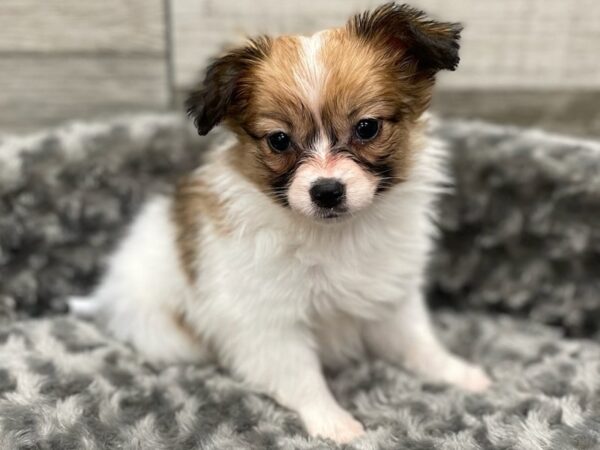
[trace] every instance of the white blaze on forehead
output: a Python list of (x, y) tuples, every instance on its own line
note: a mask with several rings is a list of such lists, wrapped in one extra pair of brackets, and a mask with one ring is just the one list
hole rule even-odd
[(327, 31), (322, 31), (309, 37), (299, 36), (301, 46), (300, 59), (294, 70), (294, 77), (297, 83), (298, 89), (306, 105), (314, 116), (318, 130), (317, 140), (313, 149), (316, 154), (323, 158), (328, 153), (329, 147), (329, 141), (323, 128), (321, 117), (321, 110), (323, 93), (323, 89), (327, 76), (325, 68), (323, 65), (320, 53), (324, 42), (324, 34)]
[(319, 124), (320, 126), (320, 110), (322, 99), (322, 90), (325, 82), (326, 74), (321, 60), (320, 53), (323, 43), (323, 32), (319, 32), (309, 37), (299, 36), (301, 46), (300, 59), (294, 70), (294, 77), (297, 83), (299, 91)]
[(329, 139), (324, 132), (322, 127), (319, 123), (319, 130), (317, 139), (313, 146), (312, 151), (313, 149), (313, 155), (318, 158), (322, 163), (326, 163), (326, 159), (330, 152), (330, 147), (331, 147)]

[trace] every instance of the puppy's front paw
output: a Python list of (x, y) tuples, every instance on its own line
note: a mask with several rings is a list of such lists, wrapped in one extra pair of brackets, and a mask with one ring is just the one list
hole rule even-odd
[(444, 377), (446, 381), (468, 391), (475, 392), (481, 392), (486, 390), (492, 383), (492, 381), (482, 368), (459, 359), (456, 358), (451, 361), (449, 365), (444, 371)]
[(484, 370), (477, 366), (472, 365), (468, 365), (466, 369), (464, 377), (460, 385), (463, 389), (473, 392), (481, 392), (486, 390), (492, 383), (492, 381), (489, 377)]
[(308, 433), (314, 437), (321, 437), (330, 439), (339, 444), (347, 443), (364, 435), (365, 431), (361, 423), (354, 419), (350, 414), (341, 409), (333, 412), (317, 411), (308, 414), (303, 417)]

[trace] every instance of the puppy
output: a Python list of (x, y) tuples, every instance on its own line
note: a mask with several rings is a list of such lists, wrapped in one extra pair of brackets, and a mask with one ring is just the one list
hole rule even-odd
[(338, 366), (369, 354), (409, 368), (426, 377), (478, 392), (491, 382), (482, 370), (449, 353), (434, 335), (423, 298), (424, 270), (432, 242), (435, 193), (443, 179), (440, 148), (426, 142), (424, 114), (430, 102), (437, 71), (457, 68), (460, 24), (433, 21), (409, 6), (390, 3), (351, 18), (344, 26), (309, 36), (259, 37), (213, 61), (199, 89), (190, 96), (187, 105), (201, 136), (222, 122), (235, 134), (235, 140), (213, 152), (210, 161), (182, 180), (171, 197), (154, 199), (145, 206), (110, 262), (106, 275), (89, 300), (72, 300), (74, 313), (97, 316), (115, 336), (133, 345), (144, 357), (161, 362), (215, 360), (253, 387), (299, 414), (309, 434), (344, 443), (364, 434), (363, 426), (335, 402), (322, 373), (322, 365)]

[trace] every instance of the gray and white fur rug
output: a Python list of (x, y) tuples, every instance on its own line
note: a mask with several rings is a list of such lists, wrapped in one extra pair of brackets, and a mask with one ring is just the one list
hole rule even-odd
[[(327, 376), (336, 396), (369, 429), (366, 437), (346, 448), (422, 449), (600, 449), (600, 149), (600, 144), (480, 123), (436, 121), (431, 132), (449, 143), (455, 190), (441, 199), (440, 242), (432, 260), (429, 295), (439, 333), (453, 350), (484, 365), (496, 381), (488, 393), (474, 394), (420, 379), (406, 369), (371, 360)], [(222, 137), (196, 138), (180, 116), (151, 114), (95, 124), (75, 124), (29, 136), (0, 138), (0, 449), (238, 449), (251, 448), (318, 449), (336, 447), (330, 441), (308, 438), (296, 416), (264, 396), (253, 393), (217, 366), (153, 366), (91, 324), (66, 317), (65, 296), (86, 293), (98, 279), (109, 251), (146, 196), (168, 189), (173, 179), (200, 163), (204, 150)]]

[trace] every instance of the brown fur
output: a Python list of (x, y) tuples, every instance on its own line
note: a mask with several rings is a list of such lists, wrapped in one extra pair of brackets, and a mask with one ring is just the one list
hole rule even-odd
[(191, 283), (195, 282), (198, 268), (198, 253), (201, 223), (202, 219), (209, 220), (218, 232), (224, 234), (229, 232), (224, 218), (223, 205), (217, 196), (212, 192), (206, 182), (199, 176), (191, 175), (181, 180), (178, 184), (174, 196), (172, 214), (177, 229), (176, 234), (177, 238), (176, 243), (181, 264), (188, 279)]
[[(280, 190), (284, 189), (303, 152), (303, 147), (310, 143), (310, 133), (314, 132), (314, 119), (303, 102), (295, 86), (293, 62), (300, 59), (300, 44), (298, 38), (285, 36), (273, 40), (268, 56), (250, 72), (252, 81), (251, 90), (252, 94), (243, 112), (229, 120), (228, 124), (240, 137), (240, 145), (235, 148), (232, 155), (232, 164), (244, 175), (266, 193), (277, 200), (282, 198)], [(289, 133), (294, 132), (294, 148), (290, 151), (281, 154), (271, 151), (265, 138), (269, 133), (279, 130)]]
[(216, 59), (208, 66), (205, 79), (199, 89), (191, 93), (186, 102), (186, 107), (188, 114), (194, 117), (194, 122), (200, 135), (205, 135), (215, 126), (224, 119), (238, 114), (245, 109), (247, 101), (252, 89), (248, 81), (252, 68), (261, 62), (270, 51), (271, 45), (271, 39), (263, 36), (249, 41), (245, 46), (230, 51), (221, 57)]
[(348, 31), (362, 40), (372, 42), (387, 49), (397, 55), (401, 56), (399, 63), (406, 66), (411, 65), (422, 75), (432, 77), (438, 70), (455, 70), (460, 60), (458, 53), (460, 34), (463, 28), (459, 23), (440, 22), (429, 19), (424, 12), (405, 4), (401, 5), (395, 2), (390, 2), (370, 11), (354, 16), (347, 24)]
[(178, 330), (191, 341), (195, 341), (198, 340), (198, 337), (191, 326), (190, 326), (184, 313), (180, 312), (172, 312), (172, 318), (175, 325)]
[[(416, 86), (410, 73), (397, 68), (396, 61), (397, 55), (393, 55), (375, 43), (358, 39), (346, 28), (330, 32), (323, 53), (323, 63), (328, 73), (323, 106), (323, 119), (340, 145), (361, 163), (381, 177), (381, 184), (388, 187), (401, 181), (409, 171), (412, 153), (417, 150), (410, 145), (415, 128), (415, 122), (424, 110), (424, 104), (428, 103), (433, 83), (423, 86)], [(353, 135), (354, 127), (359, 120), (364, 117), (381, 119), (379, 135), (371, 141), (363, 143)], [(350, 54), (355, 56), (352, 58), (343, 57)]]

